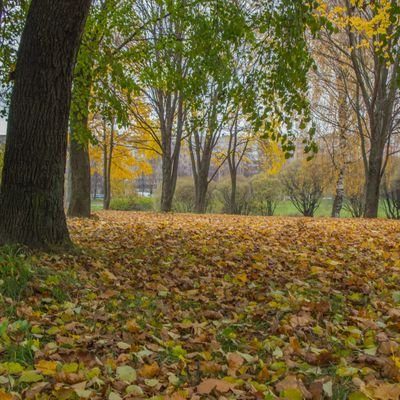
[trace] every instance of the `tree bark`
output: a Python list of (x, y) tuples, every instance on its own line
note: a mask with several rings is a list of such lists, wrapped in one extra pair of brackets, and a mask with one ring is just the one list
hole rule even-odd
[(234, 169), (230, 171), (231, 186), (230, 197), (230, 212), (231, 214), (235, 214), (238, 212), (236, 204), (237, 183), (237, 171), (238, 170)]
[(85, 21), (89, 11), (91, 0), (32, 0), (20, 44), (7, 130), (7, 139), (0, 200), (0, 242), (5, 243), (19, 243), (38, 248), (45, 248), (70, 242), (63, 206), (65, 161), (66, 157), (68, 118), (70, 105), (73, 70)]
[(160, 206), (162, 212), (170, 212), (172, 209), (172, 205), (175, 188), (173, 184), (172, 168), (172, 164), (169, 158), (163, 156), (162, 167), (162, 183), (161, 204), (161, 208)]
[(111, 198), (111, 178), (112, 160), (114, 145), (114, 138), (115, 120), (113, 117), (111, 124), (110, 134), (109, 147), (107, 151), (106, 128), (105, 126), (105, 141), (104, 146), (105, 144), (104, 150), (105, 148), (104, 155), (104, 192), (103, 207), (106, 211), (110, 208)]
[(334, 218), (338, 218), (340, 217), (340, 213), (343, 206), (345, 192), (344, 191), (344, 168), (341, 168), (336, 185), (336, 193), (333, 204), (331, 216)]
[[(191, 137), (189, 137), (189, 151), (191, 159), (192, 171), (194, 180), (195, 192), (195, 200), (194, 211), (197, 213), (205, 213), (207, 204), (207, 195), (209, 183), (209, 173), (211, 161), (212, 147), (211, 137), (207, 136), (202, 145), (200, 136), (198, 132), (193, 132)], [(193, 146), (193, 142), (192, 144), (193, 137), (195, 142)]]
[(371, 147), (370, 154), (368, 162), (368, 172), (366, 181), (365, 202), (365, 209), (364, 216), (367, 218), (376, 218), (378, 215), (379, 204), (380, 190), (380, 186), (382, 174), (382, 169), (384, 148), (385, 147), (378, 143), (371, 143)]
[[(388, 50), (395, 53), (393, 64), (389, 63), (380, 55), (375, 52), (371, 59), (366, 58), (361, 46), (357, 46), (357, 38), (355, 32), (349, 28), (348, 32), (349, 44), (352, 48), (350, 55), (357, 83), (357, 90), (360, 90), (362, 99), (369, 119), (370, 151), (367, 163), (364, 218), (374, 218), (378, 216), (380, 186), (382, 176), (385, 168), (384, 155), (385, 146), (390, 143), (390, 138), (393, 132), (394, 104), (398, 91), (398, 77), (400, 61), (400, 54), (395, 51), (395, 41)], [(346, 6), (349, 16), (353, 15), (354, 8), (350, 1), (346, 0)], [(392, 23), (386, 30), (390, 34), (398, 27)], [(379, 40), (379, 35), (375, 35), (372, 40)]]
[[(182, 94), (178, 93), (174, 102), (171, 102), (171, 95), (167, 95), (166, 107), (162, 114), (165, 115), (161, 122), (162, 148), (162, 180), (161, 207), (161, 212), (169, 212), (172, 210), (173, 198), (175, 192), (177, 180), (179, 158), (180, 154), (185, 114), (183, 107), (183, 99)], [(175, 137), (173, 137), (174, 111), (175, 107), (170, 104), (175, 102), (177, 102), (176, 131)], [(172, 149), (174, 143), (174, 148)]]
[[(70, 116), (70, 135), (69, 158), (70, 190), (68, 202), (68, 216), (86, 218), (90, 217), (91, 205), (91, 195), (90, 197), (91, 185), (89, 146), (90, 132), (88, 127), (89, 117), (89, 105), (92, 85), (91, 72), (92, 64), (90, 64), (75, 69), (74, 82), (74, 86), (72, 94), (72, 104)], [(85, 66), (88, 70), (84, 70)]]
[(68, 208), (68, 216), (86, 218), (90, 217), (91, 206), (90, 191), (90, 161), (87, 147), (79, 142), (74, 136), (73, 131), (70, 140), (70, 177), (71, 181), (70, 192), (70, 196)]
[(194, 212), (202, 214), (206, 212), (207, 205), (207, 201), (208, 183), (209, 185), (208, 178), (208, 173), (206, 176), (204, 173), (199, 175), (199, 177), (197, 185), (195, 188), (195, 201)]

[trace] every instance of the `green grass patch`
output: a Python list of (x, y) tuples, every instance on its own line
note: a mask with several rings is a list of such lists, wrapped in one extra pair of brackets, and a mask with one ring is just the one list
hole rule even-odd
[(21, 249), (6, 246), (0, 249), (0, 294), (14, 300), (18, 300), (25, 295), (33, 275), (33, 271), (31, 263), (28, 257), (22, 253)]

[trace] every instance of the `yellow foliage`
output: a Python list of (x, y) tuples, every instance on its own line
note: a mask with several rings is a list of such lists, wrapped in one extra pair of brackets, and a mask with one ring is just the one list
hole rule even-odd
[(278, 142), (272, 141), (258, 140), (259, 151), (259, 156), (261, 163), (261, 168), (269, 175), (273, 176), (278, 174), (282, 168), (286, 161), (285, 155), (280, 146)]
[[(376, 51), (382, 53), (386, 59), (390, 59), (390, 50), (387, 43), (379, 39), (379, 36), (382, 35), (389, 39), (391, 35), (393, 24), (391, 20), (391, 10), (393, 5), (390, 0), (381, 0), (373, 2), (367, 6), (363, 0), (351, 0), (351, 4), (354, 8), (350, 11), (344, 6), (331, 6), (329, 1), (323, 0), (318, 0), (318, 6), (316, 10), (317, 14), (327, 18), (335, 26), (340, 30), (349, 30), (359, 36), (359, 40), (356, 46), (359, 48), (363, 47), (367, 48), (371, 47)], [(368, 8), (369, 12), (364, 12)]]
[[(137, 138), (140, 132), (135, 134), (132, 130), (128, 130), (121, 132), (116, 129), (112, 130), (108, 127), (94, 119), (92, 124), (94, 136), (96, 137), (96, 143), (90, 147), (91, 165), (91, 172), (104, 175), (104, 158), (106, 153), (108, 161), (112, 151), (111, 161), (110, 176), (112, 189), (115, 194), (126, 194), (126, 182), (131, 181), (143, 175), (150, 175), (154, 172), (150, 161), (155, 158), (156, 154), (150, 150), (146, 149), (136, 148)], [(141, 132), (144, 137), (145, 133)]]
[(350, 164), (347, 168), (345, 177), (345, 181), (346, 195), (350, 197), (355, 196), (361, 194), (364, 190), (365, 180), (364, 167), (361, 161)]

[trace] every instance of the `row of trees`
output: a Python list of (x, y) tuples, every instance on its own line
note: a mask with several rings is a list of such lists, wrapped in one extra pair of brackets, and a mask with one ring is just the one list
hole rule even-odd
[[(399, 8), (394, 2), (383, 0), (372, 2), (347, 0), (270, 2), (218, 0), (158, 0), (94, 0), (89, 13), (90, 0), (46, 1), (2, 1), (0, 15), (5, 15), (18, 29), (2, 21), (2, 32), (15, 32), (10, 36), (5, 36), (2, 66), (8, 66), (13, 81), (0, 205), (0, 236), (2, 242), (19, 242), (35, 246), (69, 242), (63, 207), (66, 131), (70, 130), (70, 193), (68, 210), (70, 215), (85, 216), (90, 215), (90, 143), (99, 143), (91, 128), (97, 121), (103, 130), (103, 176), (109, 180), (115, 146), (114, 138), (130, 133), (121, 146), (155, 152), (162, 160), (161, 210), (171, 210), (182, 143), (188, 140), (196, 192), (196, 210), (203, 213), (210, 177), (210, 163), (220, 138), (229, 134), (229, 150), (224, 157), (231, 171), (231, 193), (235, 193), (235, 169), (240, 158), (233, 149), (245, 134), (279, 141), (283, 154), (292, 155), (294, 148), (294, 132), (310, 128), (312, 114), (307, 96), (312, 62), (310, 48), (317, 61), (317, 71), (334, 72), (334, 80), (329, 78), (320, 99), (324, 108), (336, 97), (338, 112), (333, 114), (339, 121), (339, 129), (331, 130), (333, 149), (343, 149), (335, 160), (339, 170), (338, 202), (340, 206), (340, 177), (345, 174), (348, 127), (343, 123), (354, 120), (365, 168), (365, 217), (377, 216), (380, 182), (386, 165), (385, 156), (398, 122), (396, 115), (399, 82), (398, 26)], [(316, 146), (312, 139), (314, 128), (303, 144), (306, 152), (314, 151)], [(15, 72), (12, 67), (16, 43), (20, 43)], [(324, 121), (325, 116), (317, 121), (322, 130), (333, 123)], [(315, 78), (311, 88), (316, 92), (321, 80)], [(334, 96), (326, 96), (326, 87), (334, 88)], [(353, 111), (351, 119), (346, 116), (349, 105)], [(111, 191), (106, 181), (106, 199)], [(7, 79), (2, 76), (2, 82), (7, 88)], [(78, 48), (84, 25), (82, 45)]]
[[(262, 135), (271, 129), (270, 120), (285, 126), (289, 115), (295, 113), (306, 118), (309, 111), (304, 97), (307, 89), (306, 74), (310, 62), (303, 37), (311, 4), (299, 4), (294, 8), (286, 1), (277, 8), (256, 3), (223, 1), (163, 2), (138, 0), (132, 5), (132, 1), (118, 2), (119, 7), (112, 1), (98, 3), (91, 16), (78, 59), (76, 79), (81, 76), (80, 71), (93, 71), (82, 79), (86, 85), (85, 94), (78, 93), (72, 105), (71, 122), (71, 177), (69, 215), (84, 217), (90, 215), (89, 178), (89, 142), (94, 139), (89, 130), (90, 123), (89, 114), (109, 123), (104, 124), (104, 138), (109, 130), (128, 130), (130, 133), (122, 144), (113, 143), (104, 154), (105, 164), (111, 165), (112, 147), (122, 146), (153, 153), (162, 160), (162, 180), (161, 211), (171, 211), (182, 145), (188, 141), (196, 190), (196, 211), (204, 212), (208, 186), (212, 178), (210, 171), (212, 158), (222, 137), (230, 135), (227, 154), (219, 161), (228, 163), (233, 175), (240, 163), (240, 154), (244, 135)], [(105, 208), (109, 205), (109, 172), (104, 168)], [(304, 21), (294, 27), (289, 24), (297, 17), (296, 12), (304, 16)], [(293, 147), (285, 134), (285, 147), (289, 152)], [(293, 70), (288, 78), (284, 69), (289, 64)], [(101, 37), (100, 41), (93, 41), (93, 30)], [(280, 48), (283, 41), (287, 41), (287, 49)], [(79, 89), (79, 79), (74, 86), (74, 91)], [(133, 22), (138, 27), (131, 32)], [(279, 107), (273, 104), (281, 99)], [(87, 52), (86, 40), (91, 48)], [(275, 36), (274, 42), (265, 45)], [(257, 30), (262, 25), (264, 33)]]
[[(381, 182), (389, 157), (392, 153), (393, 138), (399, 128), (398, 113), (398, 56), (395, 51), (399, 33), (395, 30), (397, 9), (391, 2), (382, 2), (372, 7), (362, 3), (358, 8), (353, 4), (342, 1), (320, 2), (315, 12), (326, 20), (325, 28), (314, 39), (308, 38), (315, 61), (316, 72), (310, 77), (313, 96), (311, 102), (314, 120), (326, 146), (330, 147), (331, 160), (338, 174), (334, 216), (339, 216), (344, 197), (343, 185), (347, 167), (363, 159), (365, 178), (365, 188), (364, 215), (371, 218), (377, 215)], [(230, 60), (237, 63), (234, 70), (224, 69), (219, 82), (207, 75), (209, 80), (200, 96), (194, 96), (192, 110), (181, 115), (185, 122), (180, 124), (181, 128), (173, 143), (173, 150), (160, 148), (158, 154), (163, 160), (163, 190), (161, 198), (161, 209), (168, 212), (171, 208), (182, 144), (188, 139), (195, 185), (197, 212), (204, 212), (208, 187), (213, 177), (210, 168), (212, 158), (222, 137), (229, 134), (231, 138), (225, 151), (225, 157), (221, 157), (221, 166), (225, 161), (230, 167), (232, 201), (234, 203), (237, 168), (244, 154), (236, 155), (236, 145), (246, 143), (240, 149), (246, 148), (247, 138), (258, 134), (253, 125), (245, 127), (247, 117), (237, 104), (237, 100), (244, 102), (242, 97), (236, 97), (238, 81), (241, 90), (246, 89), (246, 75), (249, 67), (254, 68), (247, 58), (254, 57), (254, 47), (248, 45), (248, 39), (235, 49), (236, 53)], [(291, 127), (291, 121), (287, 121), (287, 127), (282, 127), (282, 118), (276, 119), (277, 112), (265, 119), (256, 121), (264, 124), (262, 134), (269, 133), (273, 138), (275, 133), (280, 131), (284, 149), (288, 154), (292, 149), (292, 143), (285, 143), (286, 135), (281, 133)], [(160, 133), (150, 128), (150, 139), (155, 143), (159, 141)], [(274, 76), (273, 84), (282, 83), (282, 75)], [(298, 128), (304, 129), (308, 120), (299, 120)], [(272, 107), (268, 103), (252, 102), (253, 105)], [(143, 115), (138, 111), (134, 117), (143, 121)], [(302, 106), (303, 113), (308, 106), (295, 98)], [(167, 153), (173, 154), (168, 161), (162, 156)], [(270, 73), (271, 63), (265, 69)], [(252, 95), (251, 89), (243, 93)], [(286, 101), (290, 101), (287, 96), (282, 96)], [(218, 66), (222, 63), (217, 57)], [(287, 53), (283, 59), (287, 61)], [(282, 67), (281, 63), (274, 66)]]
[[(232, 202), (232, 193), (231, 178), (227, 176), (212, 182), (208, 191), (206, 201), (206, 212), (211, 212), (237, 214), (274, 215), (276, 208), (280, 203), (289, 201), (301, 215), (313, 217), (324, 199), (326, 204), (332, 204), (331, 216), (335, 216), (337, 206), (334, 194), (337, 187), (335, 176), (336, 172), (330, 161), (329, 155), (319, 155), (311, 161), (300, 159), (285, 164), (279, 171), (266, 171), (250, 176), (238, 175), (236, 182), (236, 201)], [(342, 210), (353, 217), (362, 217), (365, 209), (365, 192), (363, 164), (361, 160), (348, 166), (343, 184), (344, 192)], [(400, 219), (400, 198), (399, 159), (396, 163), (392, 163), (387, 169), (383, 179), (381, 195), (382, 210), (389, 219)], [(192, 177), (183, 177), (178, 179), (173, 205), (173, 210), (179, 212), (196, 212), (196, 204), (195, 187)], [(113, 206), (117, 209), (140, 209), (142, 204), (136, 204), (141, 198), (134, 195), (125, 204), (121, 197)], [(146, 203), (148, 209), (157, 209), (158, 192), (156, 191), (152, 201)]]

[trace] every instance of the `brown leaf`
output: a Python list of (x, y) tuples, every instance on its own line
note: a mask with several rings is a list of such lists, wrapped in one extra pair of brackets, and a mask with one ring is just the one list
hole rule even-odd
[(281, 392), (288, 389), (295, 389), (299, 390), (306, 399), (311, 399), (312, 397), (311, 393), (307, 390), (302, 381), (302, 380), (293, 375), (288, 375), (281, 381), (275, 385), (276, 390), (280, 393)]
[(243, 365), (244, 361), (243, 357), (241, 356), (237, 353), (228, 353), (227, 356), (228, 363), (229, 367), (232, 371), (236, 371)]
[(236, 385), (233, 383), (228, 382), (224, 380), (218, 379), (206, 379), (197, 386), (197, 393), (202, 394), (209, 394), (214, 390), (223, 393), (229, 392), (230, 390), (234, 389)]
[(400, 400), (400, 384), (380, 383), (381, 384), (368, 385), (362, 390), (364, 393), (376, 400)]

